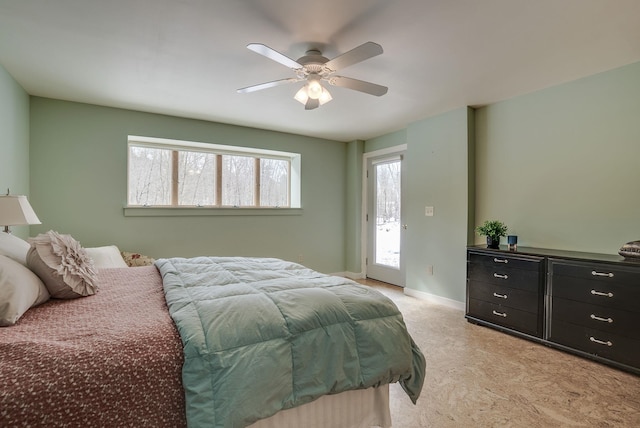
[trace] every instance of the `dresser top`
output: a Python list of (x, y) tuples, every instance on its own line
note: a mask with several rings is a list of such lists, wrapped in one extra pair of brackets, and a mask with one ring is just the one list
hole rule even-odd
[(640, 267), (640, 259), (635, 259), (625, 258), (616, 254), (605, 254), (563, 250), (517, 246), (517, 250), (508, 250), (506, 245), (501, 245), (499, 249), (495, 249), (487, 248), (486, 245), (475, 245), (466, 247), (470, 250), (500, 254), (525, 255), (549, 257), (551, 258), (556, 257), (565, 259), (580, 260), (605, 262)]

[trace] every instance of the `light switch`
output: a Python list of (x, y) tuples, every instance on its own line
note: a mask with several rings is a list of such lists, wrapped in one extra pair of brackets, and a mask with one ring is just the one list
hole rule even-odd
[(425, 216), (434, 216), (434, 207), (432, 206), (426, 206), (425, 209)]

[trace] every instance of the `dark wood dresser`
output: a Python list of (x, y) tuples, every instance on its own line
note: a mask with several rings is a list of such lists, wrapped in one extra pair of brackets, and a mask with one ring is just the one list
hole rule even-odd
[(543, 309), (544, 261), (543, 257), (468, 250), (467, 301), (467, 318), (473, 317), (480, 321), (487, 321), (494, 325), (542, 338), (543, 332)]
[(467, 288), (466, 317), (470, 322), (491, 327), (635, 373), (640, 375), (640, 261), (631, 261), (620, 256), (523, 247), (515, 251), (474, 246), (467, 249)]

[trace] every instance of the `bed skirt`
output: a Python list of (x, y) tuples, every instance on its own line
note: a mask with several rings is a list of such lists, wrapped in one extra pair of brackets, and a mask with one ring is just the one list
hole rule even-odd
[(326, 395), (312, 402), (294, 408), (281, 411), (270, 417), (256, 422), (247, 428), (298, 428), (303, 426), (307, 428), (363, 428), (378, 427), (387, 428), (391, 427), (391, 420), (389, 404), (389, 385), (384, 385), (376, 388), (346, 391), (335, 395)]

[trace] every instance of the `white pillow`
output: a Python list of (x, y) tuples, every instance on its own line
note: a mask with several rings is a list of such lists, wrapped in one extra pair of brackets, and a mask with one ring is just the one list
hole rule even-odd
[(69, 299), (92, 295), (97, 292), (96, 274), (93, 263), (80, 243), (69, 235), (63, 235), (53, 231), (49, 231), (28, 240), (33, 244), (27, 254), (27, 265), (44, 283), (51, 296), (55, 298)]
[(18, 262), (26, 266), (26, 256), (30, 247), (29, 243), (22, 239), (11, 234), (8, 234), (4, 232), (0, 232), (0, 254), (9, 257)]
[(50, 296), (46, 288), (40, 279), (36, 275), (23, 265), (5, 256), (0, 255), (0, 326), (9, 326), (14, 325), (23, 314), (31, 307), (38, 305), (48, 300)]
[(95, 247), (85, 249), (89, 257), (93, 260), (95, 268), (124, 268), (128, 267), (122, 256), (118, 247), (114, 245), (109, 246)]

